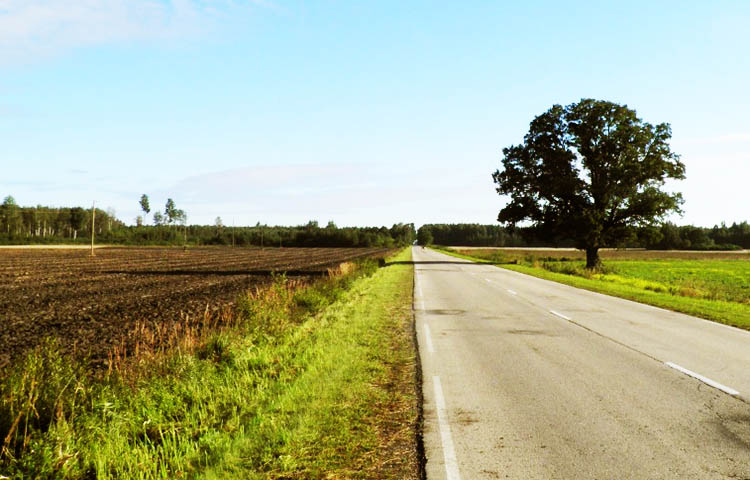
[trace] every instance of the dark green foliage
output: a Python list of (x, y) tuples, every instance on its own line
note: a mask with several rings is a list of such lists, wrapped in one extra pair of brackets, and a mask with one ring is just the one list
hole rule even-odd
[[(742, 248), (750, 248), (750, 222), (734, 223), (730, 226), (724, 224), (710, 228), (698, 227), (690, 225), (679, 226), (666, 222), (660, 225), (650, 225), (637, 228), (634, 235), (618, 246), (630, 248), (702, 250), (734, 250)], [(534, 229), (521, 227), (511, 229), (497, 225), (463, 224), (425, 224), (418, 230), (418, 237), (429, 232), (432, 236), (434, 244), (449, 246), (526, 247), (575, 247), (575, 240), (559, 238), (543, 240), (536, 237)]]
[(465, 224), (426, 224), (421, 226), (418, 232), (418, 242), (421, 246), (427, 244), (419, 240), (420, 235), (425, 236), (430, 235), (434, 244), (439, 245), (468, 246), (528, 246), (537, 244), (544, 245), (549, 243), (539, 241), (526, 234), (525, 229), (519, 228), (513, 230), (497, 225)]
[(733, 250), (743, 248), (750, 248), (750, 226), (749, 222), (735, 223), (728, 227), (724, 224), (710, 228), (703, 228), (690, 225), (680, 226), (667, 222), (658, 227), (649, 238), (642, 244), (650, 249), (717, 250)]
[(716, 244), (728, 245), (735, 245), (746, 249), (750, 249), (750, 223), (745, 221), (740, 223), (734, 223), (728, 227), (723, 223), (719, 226), (714, 226), (709, 235)]
[(165, 205), (165, 210), (164, 214), (167, 223), (171, 224), (175, 223), (180, 215), (180, 211), (176, 207), (175, 202), (169, 197)]
[(73, 231), (73, 237), (76, 238), (77, 232), (81, 230), (84, 226), (86, 222), (87, 216), (87, 212), (83, 208), (79, 207), (75, 207), (70, 209), (70, 224)]
[(520, 222), (530, 222), (537, 235), (542, 239), (569, 238), (576, 240), (576, 247), (587, 250), (587, 267), (598, 266), (598, 249), (607, 246), (620, 246), (633, 238), (637, 227), (648, 226), (679, 209), (682, 199), (680, 194), (672, 194), (661, 190), (666, 179), (684, 179), (684, 166), (669, 148), (671, 130), (668, 124), (651, 125), (638, 118), (634, 110), (611, 102), (583, 99), (579, 103), (566, 106), (555, 105), (532, 121), (523, 144), (503, 148), (503, 168), (493, 174), (498, 194), (510, 197), (510, 201), (499, 213), (498, 220), (511, 227)]
[[(127, 226), (103, 210), (97, 209), (95, 226), (97, 242), (101, 244), (136, 245), (182, 245), (186, 239), (190, 245), (221, 245), (291, 247), (398, 247), (412, 244), (417, 235), (413, 224), (395, 224), (391, 227), (337, 227), (331, 222), (323, 229), (315, 221), (301, 226), (277, 226), (257, 225), (253, 227), (240, 227), (189, 225), (184, 229), (168, 228), (169, 218), (158, 211), (154, 212), (154, 226)], [(81, 208), (19, 207), (11, 196), (0, 207), (0, 244), (27, 244), (88, 243), (91, 232), (91, 211)], [(185, 212), (175, 208), (173, 201), (169, 206), (174, 217), (172, 221), (185, 225), (187, 218)]]
[(434, 239), (432, 234), (431, 229), (423, 227), (418, 230), (417, 237), (418, 244), (423, 246), (427, 246), (432, 244)]
[(140, 204), (141, 208), (144, 212), (146, 214), (150, 213), (150, 208), (149, 199), (147, 195), (143, 193), (140, 199)]
[[(46, 207), (39, 205), (35, 207), (22, 207), (7, 201), (13, 197), (7, 197), (6, 202), (0, 205), (0, 243), (22, 244), (33, 243), (43, 244), (78, 241), (85, 242), (89, 241), (91, 233), (91, 210), (79, 207), (67, 208), (58, 208)], [(98, 239), (109, 235), (114, 231), (124, 228), (124, 224), (115, 218), (104, 210), (96, 209), (95, 220), (95, 230)]]

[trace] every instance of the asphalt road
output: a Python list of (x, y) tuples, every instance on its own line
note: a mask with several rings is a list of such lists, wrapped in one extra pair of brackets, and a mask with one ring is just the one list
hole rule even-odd
[(418, 338), (423, 371), (426, 467), (428, 479), (516, 478), (521, 479), (750, 479), (750, 333), (637, 303), (585, 291), (490, 266), (471, 263), (432, 251), (415, 248), (415, 302)]

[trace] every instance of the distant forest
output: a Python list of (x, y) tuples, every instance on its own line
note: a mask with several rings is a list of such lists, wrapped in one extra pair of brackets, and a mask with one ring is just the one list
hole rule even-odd
[[(396, 224), (391, 227), (338, 227), (331, 222), (322, 228), (315, 220), (299, 226), (272, 226), (262, 225), (235, 227), (224, 226), (218, 217), (215, 225), (182, 225), (175, 223), (150, 226), (128, 226), (116, 218), (114, 211), (96, 208), (94, 224), (96, 243), (120, 245), (219, 245), (309, 247), (391, 247), (409, 245), (418, 239), (420, 244), (475, 246), (542, 247), (548, 246), (573, 247), (573, 241), (564, 239), (551, 243), (538, 241), (530, 229), (518, 228), (511, 230), (498, 225), (464, 224), (425, 224), (416, 232), (413, 224)], [(21, 207), (10, 197), (6, 197), (0, 207), (0, 244), (31, 244), (88, 243), (91, 237), (91, 210), (80, 207)], [(665, 223), (659, 226), (640, 229), (634, 237), (623, 240), (622, 244), (610, 246), (656, 249), (686, 249), (703, 250), (750, 249), (750, 222), (723, 224), (708, 228)]]
[[(639, 229), (634, 237), (625, 239), (620, 245), (613, 245), (609, 247), (622, 247), (656, 249), (723, 250), (750, 249), (750, 225), (747, 221), (729, 226), (723, 224), (709, 228), (691, 226), (678, 226), (672, 223), (665, 223), (659, 226)], [(427, 244), (463, 246), (532, 247), (575, 247), (573, 240), (563, 239), (553, 243), (538, 241), (531, 229), (519, 228), (511, 230), (498, 225), (464, 224), (427, 224), (420, 227), (417, 236), (420, 244)]]
[[(315, 220), (300, 226), (270, 226), (257, 224), (251, 227), (225, 227), (218, 217), (215, 225), (182, 225), (175, 223), (150, 226), (128, 226), (116, 218), (112, 210), (106, 211), (96, 208), (94, 218), (95, 242), (101, 244), (128, 245), (225, 245), (248, 246), (315, 247), (392, 247), (412, 244), (417, 235), (413, 224), (397, 224), (390, 227), (338, 227), (330, 221), (326, 227), (320, 227)], [(31, 244), (86, 243), (91, 241), (92, 211), (81, 207), (61, 208), (39, 206), (33, 207), (18, 206), (12, 197), (6, 197), (0, 207), (0, 244)]]

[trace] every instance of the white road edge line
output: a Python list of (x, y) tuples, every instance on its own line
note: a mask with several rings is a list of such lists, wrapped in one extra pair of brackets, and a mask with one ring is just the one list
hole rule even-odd
[(733, 396), (737, 396), (741, 393), (733, 389), (687, 369), (671, 362), (664, 362), (669, 367), (679, 371), (689, 376), (697, 379), (706, 384), (722, 391)]
[(445, 401), (439, 376), (433, 376), (433, 382), (438, 422), (443, 450), (446, 475), (446, 480), (460, 480), (459, 470), (454, 447), (450, 431), (450, 426), (447, 419), (447, 415)]
[(419, 277), (417, 275), (415, 278), (415, 282), (417, 287), (417, 291), (419, 299), (418, 304), (419, 309), (423, 311), (425, 310), (424, 297), (421, 286), (421, 281), (419, 281)]
[(570, 321), (572, 320), (571, 318), (564, 315), (553, 310), (549, 310), (550, 313), (563, 319)]
[(512, 295), (517, 295), (517, 292), (513, 291), (514, 290), (507, 289), (507, 292), (511, 294)]
[(435, 352), (431, 336), (431, 334), (429, 326), (425, 323), (423, 324), (424, 328), (424, 333), (426, 346), (429, 353), (433, 353)]

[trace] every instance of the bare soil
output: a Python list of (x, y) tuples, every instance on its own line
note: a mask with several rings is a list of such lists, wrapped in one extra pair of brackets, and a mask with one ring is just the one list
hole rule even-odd
[(68, 350), (103, 363), (134, 325), (150, 324), (163, 327), (191, 315), (195, 317), (232, 306), (240, 294), (271, 281), (271, 273), (283, 273), (303, 280), (324, 274), (344, 262), (359, 258), (384, 256), (389, 250), (380, 248), (296, 248), (248, 249), (234, 248), (99, 248), (93, 258), (88, 251), (73, 249), (19, 249), (0, 250), (0, 372), (46, 338), (52, 337)]

